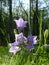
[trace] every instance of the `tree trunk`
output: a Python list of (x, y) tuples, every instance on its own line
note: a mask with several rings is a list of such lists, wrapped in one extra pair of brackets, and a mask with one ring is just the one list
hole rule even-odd
[(33, 24), (33, 35), (38, 35), (39, 33), (39, 28), (38, 17), (38, 0), (36, 0), (36, 10), (34, 12)]
[(10, 42), (13, 42), (13, 25), (12, 14), (12, 0), (10, 0), (8, 1), (9, 5), (9, 32), (10, 38)]

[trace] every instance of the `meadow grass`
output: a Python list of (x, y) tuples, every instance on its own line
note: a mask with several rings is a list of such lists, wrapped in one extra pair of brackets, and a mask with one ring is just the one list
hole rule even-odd
[(15, 54), (17, 55), (12, 55), (14, 54), (9, 53), (9, 48), (7, 47), (0, 47), (0, 65), (49, 65), (49, 51), (48, 53), (49, 49), (46, 53), (44, 50), (43, 46), (41, 46), (38, 51), (38, 54), (35, 54), (35, 51), (37, 50), (30, 51), (23, 49), (19, 52)]

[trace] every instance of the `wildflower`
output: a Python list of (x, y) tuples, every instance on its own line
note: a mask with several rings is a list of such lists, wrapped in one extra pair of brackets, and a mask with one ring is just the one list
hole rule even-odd
[(22, 34), (24, 33), (19, 33), (21, 34), (15, 34), (15, 41), (19, 42), (18, 43), (18, 45), (24, 43), (25, 40), (26, 42), (27, 38)]
[(27, 39), (28, 41), (28, 45), (27, 43), (26, 48), (30, 50), (30, 52), (33, 48), (34, 50), (34, 44), (38, 43), (37, 42), (36, 38), (37, 40), (37, 36), (35, 36), (29, 35)]
[(17, 52), (22, 48), (19, 48), (19, 45), (23, 43), (23, 42), (27, 40), (27, 38), (22, 34), (24, 33), (19, 33), (21, 34), (15, 34), (15, 42), (9, 44), (11, 48), (10, 47), (9, 52), (11, 52), (15, 54)]
[(9, 48), (9, 52), (15, 53), (13, 54), (15, 55), (19, 50), (20, 52), (21, 48), (17, 46), (11, 46), (10, 50)]
[(25, 26), (26, 28), (26, 25), (27, 21), (24, 21), (23, 18), (19, 18), (18, 20), (14, 20), (17, 26), (17, 29), (20, 30), (24, 29)]
[(15, 42), (8, 44), (11, 46), (18, 46), (28, 40), (27, 39), (23, 34), (24, 33), (19, 33), (21, 34), (15, 34)]

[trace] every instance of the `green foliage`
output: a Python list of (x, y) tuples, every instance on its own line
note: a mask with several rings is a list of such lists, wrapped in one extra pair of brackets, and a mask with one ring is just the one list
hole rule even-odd
[[(46, 55), (40, 52), (41, 50), (42, 52), (41, 48), (43, 47), (40, 48), (38, 52), (40, 53), (37, 55), (33, 55), (33, 52), (26, 51), (23, 49), (19, 52), (15, 54), (17, 55), (10, 54), (9, 52), (9, 48), (7, 47), (0, 47), (0, 65), (43, 65), (41, 64), (47, 65), (49, 62), (48, 58), (49, 60), (49, 55), (47, 55), (47, 52), (49, 54), (47, 51), (46, 53)], [(36, 57), (35, 59), (33, 58)], [(44, 49), (43, 50), (44, 52)]]

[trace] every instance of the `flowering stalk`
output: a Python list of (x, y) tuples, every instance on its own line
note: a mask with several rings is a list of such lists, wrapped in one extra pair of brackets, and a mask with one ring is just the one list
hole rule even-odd
[[(39, 20), (39, 45), (37, 49), (36, 54), (38, 54), (38, 52), (41, 46), (42, 36), (42, 11), (40, 11), (40, 16), (38, 20)], [(36, 55), (34, 59), (35, 61), (36, 57)]]

